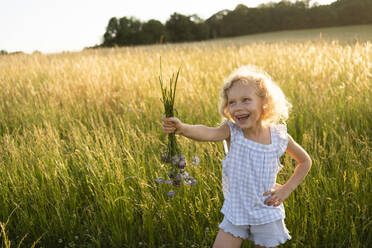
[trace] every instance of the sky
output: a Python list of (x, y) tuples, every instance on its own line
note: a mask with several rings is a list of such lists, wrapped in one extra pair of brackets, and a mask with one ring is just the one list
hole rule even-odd
[[(54, 0), (5, 0), (1, 2), (0, 17), (0, 49), (9, 52), (22, 51), (28, 53), (39, 51), (45, 53), (56, 53), (64, 51), (79, 51), (86, 47), (97, 45), (102, 43), (102, 38), (109, 20), (112, 17), (135, 17), (143, 22), (153, 19), (159, 20), (164, 24), (169, 17), (175, 12), (185, 15), (189, 15), (196, 14), (203, 19), (207, 19), (212, 15), (221, 10), (227, 9), (232, 10), (239, 4), (243, 4), (249, 7), (255, 7), (260, 4), (270, 2), (269, 0), (164, 0)], [(315, 0), (320, 4), (330, 4), (336, 0)], [(279, 0), (271, 0), (271, 2), (279, 2)]]

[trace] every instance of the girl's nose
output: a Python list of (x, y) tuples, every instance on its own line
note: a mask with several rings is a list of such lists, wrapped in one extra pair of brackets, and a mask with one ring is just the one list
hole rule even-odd
[(243, 104), (239, 102), (240, 103), (236, 103), (232, 108), (235, 110), (238, 110), (242, 109)]

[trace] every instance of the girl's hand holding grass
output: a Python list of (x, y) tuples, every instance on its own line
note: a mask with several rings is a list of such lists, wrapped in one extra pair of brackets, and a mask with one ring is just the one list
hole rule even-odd
[(178, 118), (174, 117), (168, 117), (170, 118), (164, 117), (163, 119), (162, 117), (163, 127), (164, 132), (168, 134), (173, 133), (178, 134), (182, 134), (182, 128), (183, 124)]
[[(160, 64), (160, 73), (159, 80), (161, 88), (162, 96), (161, 100), (164, 106), (164, 113), (165, 117), (162, 118), (163, 131), (168, 134), (168, 143), (166, 149), (162, 155), (161, 161), (168, 167), (168, 176), (170, 180), (165, 180), (162, 178), (155, 179), (157, 183), (171, 184), (178, 188), (182, 185), (188, 185), (193, 186), (197, 184), (197, 180), (189, 175), (185, 169), (187, 162), (185, 158), (182, 154), (177, 142), (175, 134), (184, 134), (181, 132), (185, 126), (177, 117), (173, 117), (177, 112), (174, 107), (176, 88), (180, 70), (180, 68), (175, 76), (173, 73), (168, 85), (164, 85), (161, 70), (161, 61)], [(200, 161), (198, 157), (194, 155), (194, 160), (190, 163), (193, 165), (197, 165)], [(173, 197), (176, 193), (172, 190), (170, 190), (167, 195)]]

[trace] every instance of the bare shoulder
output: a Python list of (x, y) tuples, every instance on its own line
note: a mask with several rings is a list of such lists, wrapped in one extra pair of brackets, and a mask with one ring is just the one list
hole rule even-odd
[(228, 123), (228, 121), (224, 121), (222, 124), (215, 128), (215, 141), (229, 140), (230, 136), (230, 129)]

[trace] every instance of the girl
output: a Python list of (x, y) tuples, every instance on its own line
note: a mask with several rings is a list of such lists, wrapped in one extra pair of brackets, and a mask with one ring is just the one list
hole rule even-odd
[[(225, 120), (219, 127), (208, 127), (201, 125), (190, 125), (183, 123), (175, 117), (163, 118), (163, 130), (167, 133), (174, 133), (199, 141), (220, 141), (227, 140), (229, 152), (222, 162), (222, 177), (224, 200), (221, 212), (225, 215), (220, 227), (213, 248), (240, 247), (244, 239), (251, 239), (257, 247), (275, 247), (291, 238), (284, 222), (285, 214), (283, 202), (300, 183), (307, 174), (311, 166), (311, 159), (305, 150), (293, 140), (286, 130), (285, 122), (288, 117), (290, 105), (281, 90), (266, 73), (253, 66), (243, 66), (235, 71), (226, 79), (221, 92), (220, 112)], [(276, 176), (282, 166), (279, 161), (280, 156), (286, 151), (298, 164), (293, 174), (284, 185), (276, 184)]]

